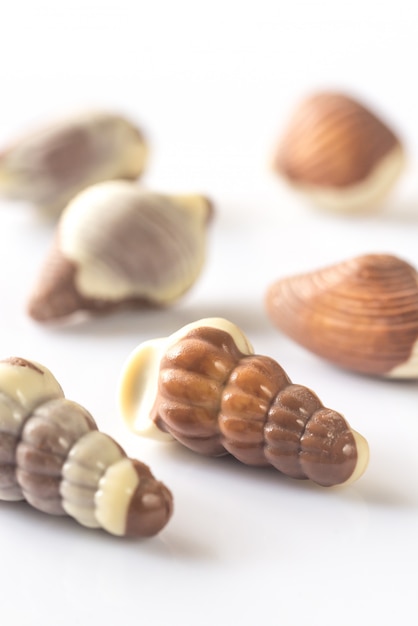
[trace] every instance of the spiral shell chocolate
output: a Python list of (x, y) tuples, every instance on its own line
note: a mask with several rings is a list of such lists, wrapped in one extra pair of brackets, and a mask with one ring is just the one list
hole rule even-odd
[(148, 150), (142, 132), (131, 122), (121, 115), (104, 111), (92, 111), (78, 114), (53, 122), (30, 133), (3, 150), (0, 154), (0, 195), (8, 199), (28, 202), (52, 214), (58, 214), (76, 194), (90, 185), (106, 180), (123, 179), (136, 180), (143, 171), (146, 163)]
[(88, 528), (101, 528), (117, 536), (151, 536), (160, 531), (170, 518), (172, 511), (172, 497), (170, 491), (160, 482), (156, 481), (148, 467), (142, 462), (128, 458), (122, 448), (109, 436), (99, 431), (90, 413), (80, 405), (65, 398), (62, 389), (49, 370), (37, 363), (20, 358), (10, 358), (0, 362), (0, 500), (16, 501), (24, 499), (36, 509), (52, 515), (68, 515)]
[(394, 378), (418, 378), (418, 289), (417, 272), (410, 264), (395, 256), (387, 254), (366, 254), (308, 273), (281, 278), (270, 286), (266, 295), (266, 307), (271, 320), (278, 328), (307, 349), (339, 366), (361, 373)]
[(129, 357), (122, 373), (120, 387), (120, 410), (123, 418), (131, 429), (141, 434), (166, 439), (174, 439), (196, 452), (211, 456), (230, 454), (245, 464), (257, 466), (272, 466), (288, 476), (301, 479), (307, 478), (323, 486), (329, 486), (352, 482), (361, 476), (368, 464), (368, 445), (364, 438), (349, 427), (342, 415), (323, 406), (313, 391), (301, 385), (293, 384), (281, 366), (273, 359), (255, 354), (247, 338), (236, 325), (222, 318), (209, 318), (187, 325), (169, 337), (149, 341), (140, 345)]
[(114, 181), (94, 185), (77, 196), (64, 211), (59, 222), (55, 239), (41, 269), (38, 281), (29, 300), (28, 309), (30, 316), (41, 322), (58, 320), (79, 312), (101, 313), (123, 308), (160, 307), (169, 305), (185, 293), (197, 280), (205, 261), (207, 224), (212, 212), (211, 203), (202, 196), (171, 196), (143, 191), (132, 182)]
[(401, 142), (392, 130), (368, 108), (354, 98), (342, 93), (325, 91), (316, 93), (304, 100), (296, 109), (278, 145), (273, 164), (274, 170), (290, 184), (320, 207), (338, 212), (362, 211), (377, 207), (390, 191), (404, 169), (405, 155)]

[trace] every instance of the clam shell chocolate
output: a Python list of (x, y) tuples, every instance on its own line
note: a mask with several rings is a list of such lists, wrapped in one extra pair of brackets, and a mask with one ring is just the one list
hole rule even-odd
[(339, 366), (361, 373), (393, 378), (418, 378), (418, 290), (417, 273), (414, 267), (398, 257), (387, 254), (366, 254), (311, 272), (279, 279), (268, 288), (266, 295), (267, 312), (275, 326), (305, 348)]
[(132, 308), (168, 306), (189, 290), (199, 276), (205, 262), (207, 225), (212, 209), (210, 202), (202, 196), (169, 196), (141, 190), (136, 184), (123, 181), (112, 181), (93, 186), (78, 195), (68, 206), (61, 216), (54, 241), (41, 269), (39, 277), (28, 302), (28, 312), (35, 320), (44, 322), (61, 319), (82, 311), (91, 313), (108, 312), (121, 308)]
[(49, 370), (35, 362), (16, 357), (0, 361), (0, 500), (14, 501), (25, 500), (36, 509), (52, 515), (68, 515), (88, 528), (101, 528), (117, 536), (151, 536), (160, 531), (170, 518), (172, 511), (172, 496), (168, 489), (154, 478), (149, 468), (142, 462), (129, 458), (115, 440), (99, 431), (90, 413), (80, 405), (65, 398), (62, 389)]
[(22, 137), (0, 153), (0, 195), (7, 199), (28, 202), (52, 214), (58, 214), (76, 194), (90, 185), (107, 180), (122, 179), (135, 180), (140, 176), (146, 165), (148, 150), (142, 131), (128, 119), (120, 115), (104, 111), (88, 111), (52, 122)]
[(355, 99), (345, 94), (336, 92), (319, 92), (305, 99), (295, 110), (278, 144), (273, 161), (273, 169), (295, 189), (320, 207), (338, 212), (350, 212), (367, 210), (379, 206), (390, 191), (404, 168), (405, 154), (400, 140), (389, 126), (368, 108)]
[(283, 368), (273, 359), (255, 354), (247, 338), (236, 325), (222, 318), (208, 318), (189, 324), (168, 337), (144, 342), (130, 355), (122, 372), (119, 393), (120, 412), (129, 428), (141, 435), (176, 440), (197, 453), (215, 457), (229, 454), (245, 464), (256, 466), (271, 466), (292, 478), (307, 478), (323, 486), (351, 483), (361, 476), (368, 464), (368, 446), (366, 440), (351, 428), (341, 414), (324, 406), (314, 392), (305, 386), (292, 383)]

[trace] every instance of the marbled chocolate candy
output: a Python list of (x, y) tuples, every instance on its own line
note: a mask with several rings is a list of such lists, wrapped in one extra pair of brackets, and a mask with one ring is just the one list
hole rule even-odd
[(74, 115), (48, 124), (22, 137), (0, 153), (0, 195), (9, 199), (29, 202), (50, 213), (57, 214), (64, 208), (70, 199), (83, 189), (93, 184), (106, 180), (123, 179), (134, 180), (139, 177), (145, 167), (148, 150), (142, 133), (132, 122), (120, 115), (104, 111), (93, 111)]
[(206, 237), (207, 223), (212, 211), (210, 202), (202, 196), (169, 196), (147, 192), (126, 181), (115, 181), (96, 185), (83, 192), (70, 203), (61, 217), (53, 245), (46, 258), (28, 305), (29, 314), (38, 321), (45, 322), (63, 319), (77, 312), (102, 313), (121, 308), (161, 307), (169, 305), (185, 293), (194, 283), (202, 270), (206, 253)]
[(163, 528), (172, 514), (172, 497), (170, 491), (154, 478), (148, 467), (139, 461), (128, 458), (122, 448), (109, 436), (98, 431), (92, 416), (80, 405), (65, 398), (61, 388), (49, 371), (41, 365), (17, 357), (0, 362), (0, 500), (25, 500), (35, 508), (53, 515), (69, 515), (86, 527), (101, 528), (112, 534), (120, 536), (152, 536)]

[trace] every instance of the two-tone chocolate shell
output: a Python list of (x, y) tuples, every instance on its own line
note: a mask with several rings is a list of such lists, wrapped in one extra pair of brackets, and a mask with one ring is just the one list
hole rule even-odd
[(20, 358), (10, 358), (0, 362), (0, 500), (16, 501), (25, 499), (34, 508), (52, 515), (68, 515), (88, 528), (101, 528), (116, 536), (148, 536), (156, 534), (165, 526), (172, 513), (172, 496), (168, 489), (154, 478), (148, 467), (140, 461), (129, 458), (115, 440), (99, 431), (90, 413), (80, 405), (65, 398), (60, 386), (48, 369), (37, 363)]
[(368, 463), (368, 445), (363, 437), (351, 429), (341, 414), (324, 407), (314, 392), (304, 386), (292, 383), (282, 367), (273, 359), (255, 354), (247, 338), (236, 325), (222, 318), (209, 318), (187, 325), (169, 337), (149, 341), (142, 344), (130, 355), (122, 373), (120, 387), (120, 409), (122, 417), (132, 430), (146, 436), (174, 439), (196, 452), (211, 456), (232, 455), (243, 463), (256, 466), (272, 466), (287, 475), (296, 478), (308, 478), (321, 485), (328, 486), (352, 482), (361, 476)]
[(61, 211), (76, 194), (91, 185), (106, 180), (123, 179), (136, 180), (145, 168), (148, 150), (142, 132), (130, 121), (121, 115), (104, 111), (93, 111), (78, 114), (53, 122), (35, 130), (15, 142), (0, 153), (0, 195), (6, 198), (31, 203), (42, 209), (55, 214)]
[(366, 254), (312, 272), (282, 278), (270, 286), (266, 295), (266, 309), (273, 323), (282, 331), (305, 348), (341, 367), (371, 375), (400, 378), (418, 378), (418, 282), (415, 267), (391, 254)]
[(54, 241), (29, 301), (28, 312), (37, 321), (57, 320), (81, 311), (93, 313), (112, 311), (119, 308), (159, 306), (169, 305), (185, 293), (197, 279), (203, 267), (206, 254), (207, 223), (212, 211), (210, 202), (202, 196), (171, 196), (144, 191), (133, 183), (125, 181), (112, 181), (95, 185), (84, 191), (71, 201), (61, 216)]
[(361, 211), (376, 207), (383, 201), (404, 169), (405, 157), (403, 148), (399, 139), (391, 129), (368, 108), (353, 98), (341, 92), (318, 92), (305, 99), (295, 110), (277, 147), (273, 162), (273, 169), (294, 188), (303, 194), (318, 206), (338, 212)]

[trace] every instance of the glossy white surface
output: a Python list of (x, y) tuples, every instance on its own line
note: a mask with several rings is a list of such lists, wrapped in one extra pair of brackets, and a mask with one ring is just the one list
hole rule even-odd
[[(25, 2), (16, 0), (3, 9), (0, 38), (2, 94), (0, 133), (3, 143), (34, 123), (67, 110), (94, 104), (125, 111), (142, 124), (149, 138), (152, 157), (143, 183), (152, 189), (170, 192), (202, 192), (212, 196), (217, 212), (208, 234), (208, 254), (204, 272), (192, 291), (173, 308), (158, 312), (127, 312), (74, 325), (43, 327), (27, 318), (24, 306), (52, 235), (53, 227), (29, 206), (0, 203), (0, 332), (2, 356), (16, 355), (37, 360), (52, 370), (69, 398), (85, 405), (103, 430), (118, 439), (131, 456), (139, 456), (173, 490), (175, 515), (158, 537), (143, 541), (122, 540), (82, 527), (70, 519), (49, 517), (21, 503), (0, 502), (0, 623), (9, 626), (69, 626), (75, 624), (165, 626), (172, 623), (184, 626), (279, 624), (284, 626), (416, 624), (416, 564), (418, 560), (418, 419), (416, 382), (392, 382), (364, 377), (335, 368), (298, 347), (272, 327), (262, 307), (266, 285), (283, 275), (311, 269), (365, 252), (391, 252), (418, 266), (418, 150), (417, 97), (412, 70), (418, 54), (413, 1), (393, 3), (364, 0), (344, 4), (321, 0), (314, 3), (242, 2), (146, 2), (75, 0)], [(368, 439), (371, 451), (370, 467), (360, 481), (344, 489), (326, 489), (282, 477), (276, 471), (249, 469), (230, 459), (204, 459), (176, 445), (136, 439), (117, 416), (116, 396), (119, 373), (128, 354), (140, 341), (170, 334), (186, 323), (208, 316), (225, 316), (242, 327), (257, 352), (277, 358), (293, 380), (313, 388), (325, 404), (343, 413), (352, 426)], [(267, 168), (274, 144), (293, 104), (307, 92), (324, 86), (349, 90), (377, 108), (402, 134), (409, 152), (408, 170), (379, 213), (351, 217), (318, 212), (282, 186)]]

